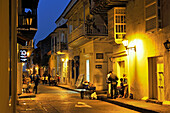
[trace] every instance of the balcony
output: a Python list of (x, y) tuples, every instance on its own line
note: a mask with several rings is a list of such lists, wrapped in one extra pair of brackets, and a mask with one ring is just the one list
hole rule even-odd
[(26, 30), (35, 29), (36, 31), (37, 27), (37, 15), (27, 14), (28, 13), (21, 15), (18, 16), (18, 29), (28, 29)]
[(91, 11), (89, 11), (93, 14), (98, 13), (104, 13), (111, 9), (113, 7), (119, 7), (127, 5), (125, 4), (130, 0), (93, 0), (93, 2), (91, 4)]
[(73, 47), (81, 45), (88, 42), (89, 41), (91, 41), (88, 39), (91, 39), (99, 37), (106, 36), (108, 35), (108, 31), (106, 27), (107, 26), (101, 25), (98, 24), (98, 25), (86, 23), (84, 24), (82, 24), (79, 26), (68, 35), (68, 42), (69, 46), (73, 46)]
[(18, 29), (17, 27), (18, 32), (18, 36), (19, 36), (26, 39), (27, 40), (32, 40), (34, 38), (35, 34), (37, 31), (37, 15), (34, 15), (29, 12), (28, 13), (24, 13), (20, 15), (18, 15)]
[(55, 50), (57, 50), (57, 54), (66, 54), (68, 51), (68, 44), (63, 42), (60, 42), (60, 43), (57, 49)]

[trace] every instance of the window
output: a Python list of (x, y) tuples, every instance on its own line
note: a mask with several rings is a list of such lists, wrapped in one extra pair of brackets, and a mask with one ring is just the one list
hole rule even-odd
[(73, 24), (72, 26), (73, 23), (71, 18), (68, 23), (69, 23), (69, 33), (70, 35), (73, 30)]
[(103, 59), (103, 53), (96, 53), (96, 59)]
[(61, 42), (63, 42), (64, 44), (65, 40), (65, 36), (63, 32), (61, 34)]
[(145, 23), (146, 27), (145, 25), (146, 32), (150, 32), (160, 30), (158, 29), (162, 28), (162, 24), (161, 9), (161, 0), (145, 0)]
[(121, 42), (124, 36), (125, 38), (126, 32), (126, 16), (125, 7), (115, 7), (114, 10), (114, 34), (115, 40), (121, 40)]

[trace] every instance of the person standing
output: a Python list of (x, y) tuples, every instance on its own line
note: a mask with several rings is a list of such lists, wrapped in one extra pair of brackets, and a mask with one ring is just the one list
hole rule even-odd
[(108, 89), (107, 93), (107, 97), (110, 97), (111, 93), (111, 82), (112, 81), (108, 80), (110, 76), (110, 72), (109, 72), (106, 77), (107, 89)]
[(50, 78), (51, 80), (51, 75), (49, 73), (48, 75), (49, 87), (51, 83)]
[(37, 90), (39, 81), (40, 80), (39, 75), (36, 74), (36, 72), (34, 72), (34, 76), (35, 80), (34, 78), (35, 87), (34, 85), (35, 94), (37, 94)]
[(109, 80), (111, 81), (111, 97), (113, 100), (113, 89), (114, 91), (114, 99), (116, 99), (118, 94), (117, 90), (117, 86), (118, 82), (117, 83), (118, 78), (116, 74), (114, 74), (111, 70), (109, 73), (110, 75), (108, 79)]
[(46, 71), (43, 75), (42, 81), (43, 79), (43, 84), (46, 84)]

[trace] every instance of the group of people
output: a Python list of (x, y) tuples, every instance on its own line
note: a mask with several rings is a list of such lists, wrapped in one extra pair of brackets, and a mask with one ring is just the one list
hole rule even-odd
[[(120, 79), (120, 85), (118, 85), (118, 80), (119, 80), (116, 74), (115, 74), (111, 71), (107, 74), (106, 81), (108, 84), (108, 97), (111, 95), (112, 100), (114, 97), (114, 99), (118, 97), (122, 97), (125, 98), (127, 93), (127, 86), (128, 88), (127, 82), (127, 78), (124, 76), (126, 76), (124, 73), (123, 78)], [(113, 92), (114, 90), (114, 94)]]
[(23, 88), (25, 92), (35, 92), (36, 95), (37, 93), (37, 89), (38, 85), (42, 80), (42, 84), (47, 84), (48, 81), (49, 85), (53, 84), (55, 85), (59, 84), (60, 80), (60, 77), (57, 73), (53, 78), (49, 73), (48, 75), (46, 71), (43, 75), (43, 76), (40, 77), (37, 73), (36, 75), (36, 72), (32, 72), (34, 73), (28, 76), (23, 75)]
[(48, 72), (45, 72), (42, 77), (41, 79), (43, 84), (47, 84), (47, 81), (49, 81), (49, 86), (51, 84), (50, 79), (51, 79), (51, 75), (49, 74), (46, 73)]
[(51, 83), (52, 84), (56, 85), (57, 84), (60, 82), (60, 77), (57, 73), (53, 78), (49, 73), (48, 75), (46, 71), (41, 78), (43, 84), (47, 84), (48, 81), (50, 87)]

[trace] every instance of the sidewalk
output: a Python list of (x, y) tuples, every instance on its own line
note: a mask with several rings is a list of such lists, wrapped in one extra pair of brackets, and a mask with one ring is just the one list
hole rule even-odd
[[(102, 91), (97, 91), (98, 96), (98, 100), (104, 101), (107, 102), (118, 105), (119, 106), (134, 110), (139, 112), (146, 113), (170, 113), (170, 106), (168, 105), (162, 105), (154, 103), (147, 102), (143, 100), (138, 100), (126, 98), (121, 98), (111, 99), (107, 98), (107, 94), (105, 94), (105, 90), (102, 95)], [(57, 86), (65, 89), (74, 91), (79, 92), (80, 92), (80, 89), (73, 89), (75, 88), (67, 85), (59, 85)]]

